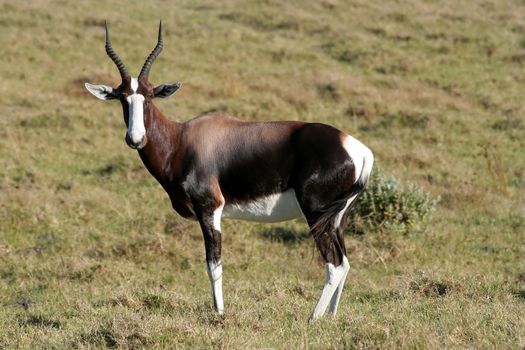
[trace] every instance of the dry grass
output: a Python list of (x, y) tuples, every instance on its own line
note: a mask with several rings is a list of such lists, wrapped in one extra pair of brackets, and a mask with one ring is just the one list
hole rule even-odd
[[(525, 344), (525, 295), (524, 116), (525, 8), (521, 1), (431, 2), (416, 0), (393, 4), (378, 1), (260, 2), (137, 2), (80, 2), (52, 1), (16, 2), (7, 0), (0, 4), (0, 45), (2, 49), (0, 99), (0, 348), (416, 348), (523, 348)], [(371, 147), (383, 172), (417, 185), (442, 200), (425, 232), (349, 234), (347, 239), (352, 267), (338, 317), (307, 325), (306, 320), (319, 292), (325, 275), (302, 222), (273, 225), (224, 222), (225, 318), (213, 314), (199, 227), (176, 216), (167, 197), (123, 141), (125, 131), (119, 105), (99, 102), (82, 90), (81, 82), (117, 84), (118, 73), (103, 49), (103, 19), (109, 19), (114, 46), (134, 74), (154, 44), (157, 19), (165, 22), (165, 49), (150, 73), (152, 82), (183, 81), (183, 88), (172, 98), (157, 104), (172, 120), (184, 120), (204, 111), (224, 110), (250, 120), (291, 119), (328, 122), (356, 136)]]

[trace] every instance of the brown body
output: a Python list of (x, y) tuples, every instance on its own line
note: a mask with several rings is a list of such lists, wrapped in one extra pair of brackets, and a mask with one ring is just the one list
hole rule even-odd
[[(344, 134), (332, 127), (322, 124), (298, 122), (246, 122), (222, 113), (206, 114), (183, 123), (176, 123), (168, 121), (153, 104), (148, 103), (144, 109), (148, 143), (138, 152), (146, 167), (168, 193), (174, 209), (184, 218), (198, 219), (207, 212), (209, 216), (222, 204), (253, 201), (259, 198), (293, 189), (308, 223), (313, 226), (331, 204), (338, 200), (348, 199), (352, 185), (356, 182), (354, 165), (343, 146), (341, 140)], [(326, 260), (339, 265), (344, 254), (344, 243), (323, 239), (320, 233), (318, 247)], [(211, 254), (211, 259), (218, 259), (220, 252), (216, 251)]]

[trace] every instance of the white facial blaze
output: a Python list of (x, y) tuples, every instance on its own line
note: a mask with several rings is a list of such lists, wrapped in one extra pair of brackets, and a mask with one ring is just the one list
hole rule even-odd
[(143, 104), (145, 99), (143, 95), (136, 93), (138, 86), (138, 82), (136, 78), (131, 78), (131, 88), (133, 93), (126, 98), (128, 104), (129, 110), (128, 135), (132, 143), (138, 144), (142, 141), (144, 137), (146, 132), (144, 124), (144, 119)]
[(130, 81), (131, 88), (134, 94), (135, 92), (136, 94), (138, 87), (138, 80), (135, 78), (131, 78), (131, 83)]

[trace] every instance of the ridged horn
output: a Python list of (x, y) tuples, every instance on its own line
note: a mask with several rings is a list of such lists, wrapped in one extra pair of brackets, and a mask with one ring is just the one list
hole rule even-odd
[(124, 64), (117, 54), (116, 54), (111, 45), (107, 23), (107, 21), (105, 21), (105, 30), (106, 36), (105, 49), (107, 54), (112, 60), (116, 65), (118, 69), (123, 80), (128, 77), (129, 77), (129, 74)]
[(160, 21), (159, 28), (158, 36), (158, 40), (157, 44), (146, 60), (143, 66), (139, 75), (139, 77), (148, 77), (150, 69), (152, 64), (155, 60), (162, 50), (163, 46), (162, 31), (162, 21)]

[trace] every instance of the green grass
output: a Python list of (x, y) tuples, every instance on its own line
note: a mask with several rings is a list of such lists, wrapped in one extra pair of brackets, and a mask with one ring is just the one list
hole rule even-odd
[[(523, 348), (525, 344), (525, 137), (525, 22), (523, 1), (431, 2), (420, 0), (402, 2), (325, 0), (321, 1), (177, 2), (85, 2), (47, 1), (19, 2), (7, 0), (0, 4), (0, 270), (0, 348), (349, 348)], [(118, 84), (118, 72), (103, 50), (103, 19), (109, 20), (113, 45), (132, 73), (136, 74), (155, 43), (158, 19), (165, 23), (165, 49), (151, 70), (150, 81), (157, 83), (181, 81), (184, 87), (171, 98), (156, 103), (171, 120), (183, 121), (204, 111), (222, 110), (249, 120), (303, 120), (329, 123), (361, 139), (372, 149), (383, 172), (441, 199), (426, 227), (402, 232), (384, 230), (346, 235), (351, 269), (337, 319), (327, 318), (310, 325), (306, 321), (324, 282), (324, 270), (302, 221), (268, 225), (229, 221), (223, 222), (225, 317), (213, 313), (201, 234), (195, 223), (181, 219), (172, 210), (167, 196), (124, 142), (125, 129), (119, 104), (98, 102), (84, 90), (82, 83)]]

